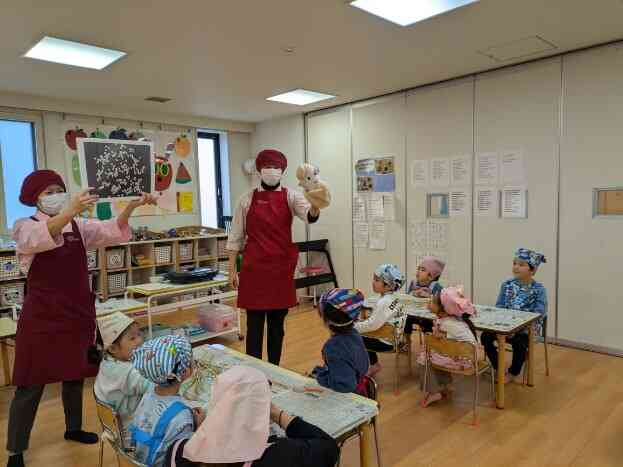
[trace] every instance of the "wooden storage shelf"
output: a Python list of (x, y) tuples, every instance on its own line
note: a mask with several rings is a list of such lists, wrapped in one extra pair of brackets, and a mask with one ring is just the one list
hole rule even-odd
[(135, 271), (137, 270), (141, 270), (153, 268), (157, 265), (151, 264), (149, 265), (133, 266), (132, 265), (131, 270)]
[(122, 268), (118, 268), (110, 269), (106, 269), (106, 272), (112, 273), (115, 272), (123, 272), (128, 271), (128, 268), (126, 267)]

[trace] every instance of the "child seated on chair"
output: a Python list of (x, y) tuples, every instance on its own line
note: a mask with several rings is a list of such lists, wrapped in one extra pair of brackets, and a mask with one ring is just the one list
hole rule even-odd
[(138, 324), (121, 312), (115, 312), (97, 320), (99, 333), (98, 338), (103, 346), (104, 352), (94, 387), (95, 396), (101, 401), (113, 407), (120, 418), (122, 434), (125, 441), (129, 441), (127, 428), (144, 394), (153, 389), (154, 384), (142, 376), (132, 365), (131, 360), (134, 351), (143, 344), (143, 337)]
[(359, 315), (364, 302), (363, 294), (357, 289), (336, 288), (329, 291), (322, 296), (319, 303), (319, 313), (325, 325), (329, 329), (331, 336), (322, 349), (323, 366), (315, 367), (311, 374), (321, 386), (326, 387), (338, 392), (356, 392), (359, 384), (368, 371), (369, 364), (367, 355), (362, 338), (354, 328), (354, 324)]
[[(404, 317), (401, 313), (402, 308), (396, 294), (402, 287), (404, 283), (404, 276), (396, 265), (390, 264), (382, 264), (377, 268), (373, 277), (373, 291), (381, 296), (367, 319), (355, 323), (355, 329), (362, 334), (373, 332), (381, 328), (387, 323), (402, 328), (404, 324)], [(363, 340), (369, 356), (370, 362), (369, 376), (374, 376), (382, 369), (376, 352), (386, 352), (392, 350), (394, 344), (381, 339), (363, 336)]]
[[(521, 248), (516, 251), (512, 269), (514, 278), (502, 283), (495, 307), (519, 310), (538, 313), (545, 317), (547, 313), (547, 296), (545, 287), (540, 283), (534, 280), (534, 276), (542, 263), (547, 263), (544, 255), (528, 249)], [(520, 374), (525, 361), (529, 343), (527, 331), (523, 331), (507, 338), (513, 349), (512, 363), (505, 376), (505, 384), (515, 380)], [(481, 340), (493, 368), (497, 369), (498, 359), (498, 350), (495, 345), (496, 334), (484, 331), (481, 336)], [(541, 335), (540, 321), (537, 325), (536, 334)]]
[[(167, 466), (184, 467), (322, 467), (334, 467), (339, 457), (339, 450), (336, 442), (330, 435), (300, 418), (291, 415), (271, 402), (271, 390), (266, 376), (259, 370), (241, 365), (227, 370), (218, 375), (212, 387), (209, 412), (205, 421), (190, 439), (175, 441), (167, 455)], [(286, 437), (269, 437), (269, 425), (271, 421), (285, 430)]]
[(192, 350), (190, 342), (186, 337), (169, 335), (150, 340), (135, 351), (132, 359), (135, 366), (141, 374), (155, 384), (155, 388), (144, 396), (136, 411), (129, 430), (132, 437), (132, 443), (136, 448), (135, 458), (149, 467), (164, 467), (167, 451), (176, 440), (189, 438), (206, 417), (201, 409), (191, 409), (179, 394), (181, 383), (192, 375)]
[[(475, 315), (476, 311), (471, 302), (464, 296), (462, 286), (445, 288), (433, 296), (429, 306), (430, 311), (437, 316), (433, 328), (433, 335), (440, 337), (477, 345), (476, 331), (470, 317)], [(425, 389), (427, 393), (421, 404), (424, 407), (450, 396), (452, 389), (452, 377), (450, 373), (435, 369), (430, 372), (431, 378)], [(472, 366), (471, 362), (464, 362), (432, 352), (431, 357), (431, 362), (436, 365), (456, 369), (463, 369), (466, 363)], [(425, 364), (425, 356), (422, 352), (418, 357), (418, 363)], [(485, 356), (479, 348), (478, 359), (482, 360)]]
[[(415, 280), (411, 281), (407, 293), (420, 298), (429, 298), (441, 291), (442, 287), (439, 281), (446, 265), (442, 260), (433, 256), (425, 256), (422, 261), (418, 266)], [(411, 316), (407, 316), (405, 326), (405, 334), (412, 334), (414, 325), (419, 325), (424, 332), (432, 332), (432, 323), (428, 320)]]

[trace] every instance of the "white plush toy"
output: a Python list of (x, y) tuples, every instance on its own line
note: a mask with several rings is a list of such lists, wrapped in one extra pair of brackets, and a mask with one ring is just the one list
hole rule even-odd
[(323, 209), (329, 206), (331, 201), (331, 196), (327, 184), (320, 180), (319, 175), (319, 169), (311, 164), (306, 163), (299, 166), (296, 172), (296, 176), (299, 181), (299, 185), (304, 189), (304, 196), (313, 206), (319, 209)]

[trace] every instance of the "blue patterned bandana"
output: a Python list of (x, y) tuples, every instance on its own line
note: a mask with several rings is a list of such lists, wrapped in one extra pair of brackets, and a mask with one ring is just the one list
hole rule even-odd
[(519, 248), (515, 254), (515, 259), (528, 263), (534, 270), (538, 269), (541, 264), (547, 262), (545, 257), (543, 254), (535, 252), (535, 251), (523, 248)]
[(359, 315), (364, 302), (364, 297), (361, 291), (357, 289), (335, 288), (322, 295), (319, 305), (320, 310), (324, 313), (325, 304), (329, 304), (343, 312), (352, 320), (356, 319)]
[(185, 337), (173, 335), (169, 335), (161, 337), (155, 338), (146, 342), (133, 353), (132, 360), (134, 367), (147, 379), (159, 385), (166, 385), (169, 380), (174, 379), (181, 381), (181, 376), (192, 364), (192, 349), (190, 341)]
[(399, 290), (403, 285), (405, 281), (404, 276), (397, 266), (393, 264), (381, 264), (375, 271), (375, 276), (379, 277), (386, 284), (393, 288), (394, 291)]

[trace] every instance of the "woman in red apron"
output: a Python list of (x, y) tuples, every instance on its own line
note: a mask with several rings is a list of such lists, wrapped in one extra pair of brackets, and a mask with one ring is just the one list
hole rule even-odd
[[(230, 257), (230, 284), (238, 290), (238, 306), (247, 310), (247, 329), (246, 348), (247, 354), (262, 359), (264, 324), (267, 320), (267, 336), (268, 358), (271, 363), (278, 365), (280, 361), (284, 334), (284, 321), (289, 308), (294, 307), (297, 302), (294, 275), (298, 259), (298, 250), (292, 241), (292, 222), (294, 215), (309, 223), (318, 221), (320, 211), (311, 205), (300, 192), (281, 187), (281, 178), (287, 167), (287, 159), (281, 152), (274, 150), (264, 150), (256, 157), (256, 168), (261, 176), (261, 186), (241, 198), (237, 206), (229, 235), (227, 247)], [(236, 259), (239, 252), (243, 252), (243, 260), (240, 275), (236, 273)]]
[(133, 210), (140, 205), (154, 202), (152, 195), (143, 195), (141, 199), (130, 202), (118, 218), (103, 222), (74, 218), (80, 213), (93, 206), (98, 197), (86, 190), (68, 199), (64, 182), (58, 174), (50, 170), (37, 170), (25, 178), (19, 198), (23, 204), (39, 208), (33, 217), (16, 221), (13, 231), (22, 272), (27, 275), (26, 293), (17, 329), (13, 383), (17, 388), (10, 408), (7, 447), (10, 455), (7, 467), (23, 467), (23, 453), (28, 447), (30, 435), (45, 384), (61, 382), (66, 425), (65, 439), (87, 444), (97, 443), (98, 435), (82, 431), (82, 400), (83, 378), (97, 375), (98, 367), (89, 363), (87, 356), (89, 348), (95, 343), (95, 296), (90, 289), (86, 250), (130, 240), (128, 219)]

